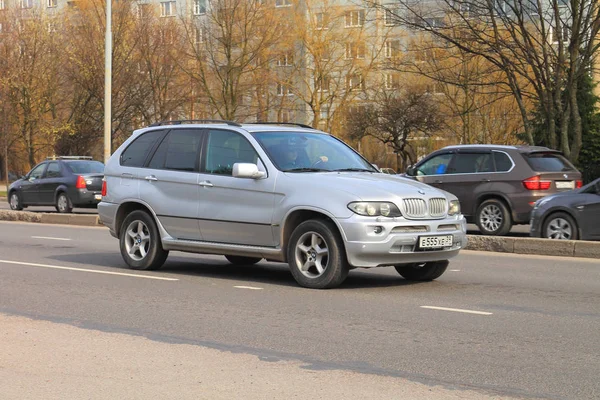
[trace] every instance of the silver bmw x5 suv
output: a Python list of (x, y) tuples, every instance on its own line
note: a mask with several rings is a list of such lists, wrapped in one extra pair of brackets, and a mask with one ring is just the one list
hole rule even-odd
[(251, 265), (261, 260), (287, 262), (296, 281), (302, 286), (312, 288), (330, 288), (342, 284), (350, 269), (393, 266), (403, 278), (411, 280), (432, 280), (442, 275), (451, 259), (466, 245), (466, 224), (457, 199), (454, 195), (406, 178), (381, 173), (352, 148), (329, 134), (305, 126), (274, 124), (240, 124), (224, 121), (177, 121), (137, 130), (112, 156), (106, 165), (102, 201), (98, 207), (101, 220), (119, 240), (122, 257), (132, 269), (151, 270), (161, 268), (170, 251), (224, 255), (231, 263)]

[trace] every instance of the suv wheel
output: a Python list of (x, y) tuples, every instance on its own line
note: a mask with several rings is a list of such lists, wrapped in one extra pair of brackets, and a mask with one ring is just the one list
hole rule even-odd
[(440, 261), (408, 264), (395, 266), (396, 271), (404, 278), (407, 280), (418, 281), (430, 281), (439, 278), (446, 270), (449, 264), (449, 260)]
[(291, 235), (287, 250), (287, 256), (291, 272), (298, 284), (304, 287), (319, 289), (332, 288), (340, 285), (347, 276), (349, 269), (344, 250), (343, 242), (335, 225), (329, 221), (321, 220), (309, 220), (298, 225)]
[(67, 195), (63, 192), (57, 196), (56, 203), (56, 208), (59, 213), (71, 213), (73, 208), (72, 204), (70, 200)]
[(251, 257), (237, 256), (225, 255), (226, 259), (231, 263), (237, 265), (253, 265), (257, 263), (263, 259), (261, 258)]
[(502, 201), (495, 199), (489, 199), (481, 203), (476, 212), (476, 223), (482, 234), (499, 236), (506, 235), (512, 227), (512, 223), (510, 213), (507, 207)]
[(544, 238), (563, 240), (578, 240), (578, 228), (575, 222), (571, 216), (563, 212), (559, 212), (549, 216), (545, 221), (542, 232)]
[(23, 210), (23, 206), (21, 203), (20, 198), (17, 192), (13, 191), (10, 195), (9, 203), (12, 210), (18, 211)]
[(155, 270), (160, 268), (164, 263), (169, 253), (163, 249), (157, 226), (151, 216), (147, 213), (143, 211), (137, 210), (129, 214), (123, 222), (120, 232), (120, 250), (124, 260), (130, 268), (138, 270)]

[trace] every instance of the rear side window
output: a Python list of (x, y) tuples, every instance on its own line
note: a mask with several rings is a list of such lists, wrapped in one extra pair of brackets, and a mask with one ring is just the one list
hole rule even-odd
[(49, 178), (54, 178), (61, 177), (60, 167), (58, 163), (59, 162), (50, 162), (47, 169), (46, 173), (46, 177)]
[(195, 129), (175, 129), (170, 132), (160, 145), (149, 163), (148, 167), (154, 169), (164, 169), (184, 171), (195, 171), (197, 168), (197, 163), (201, 141), (201, 130)]
[(151, 131), (142, 134), (131, 143), (123, 152), (120, 159), (120, 164), (124, 166), (137, 167), (143, 167), (144, 164), (148, 155), (152, 150), (159, 139), (163, 137), (164, 131), (160, 130), (156, 131)]
[(104, 164), (98, 161), (69, 161), (65, 162), (67, 167), (72, 173), (77, 174), (104, 173)]
[(575, 167), (562, 155), (555, 153), (535, 153), (531, 154), (525, 154), (524, 157), (532, 169), (537, 172), (553, 172), (576, 171)]
[(507, 172), (511, 169), (513, 164), (511, 159), (510, 158), (507, 154), (502, 152), (495, 151), (493, 152), (496, 169), (497, 172)]
[(484, 173), (493, 171), (493, 165), (490, 153), (457, 153), (449, 166), (447, 173), (450, 174), (473, 173)]

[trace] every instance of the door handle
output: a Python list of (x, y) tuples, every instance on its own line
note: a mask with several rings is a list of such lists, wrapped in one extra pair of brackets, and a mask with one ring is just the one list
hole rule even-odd
[(146, 176), (144, 179), (148, 181), (158, 181), (158, 179), (153, 175), (148, 175), (150, 176)]
[(484, 182), (490, 182), (490, 179), (485, 178), (480, 181)]
[(207, 187), (213, 187), (214, 185), (209, 181), (203, 181), (199, 183), (200, 186)]
[(434, 183), (438, 184), (442, 184), (444, 182), (441, 180), (435, 180)]

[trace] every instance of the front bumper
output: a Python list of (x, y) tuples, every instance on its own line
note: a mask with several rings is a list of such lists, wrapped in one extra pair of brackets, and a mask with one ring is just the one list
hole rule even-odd
[[(446, 260), (456, 256), (467, 243), (467, 230), (466, 221), (462, 215), (439, 220), (408, 220), (403, 218), (365, 217), (356, 215), (346, 219), (337, 219), (343, 234), (348, 262), (354, 268), (388, 266), (408, 263)], [(420, 236), (435, 236), (438, 235), (453, 235), (453, 246), (437, 250), (421, 251), (417, 250), (417, 243)], [(377, 229), (382, 232), (376, 233)]]

